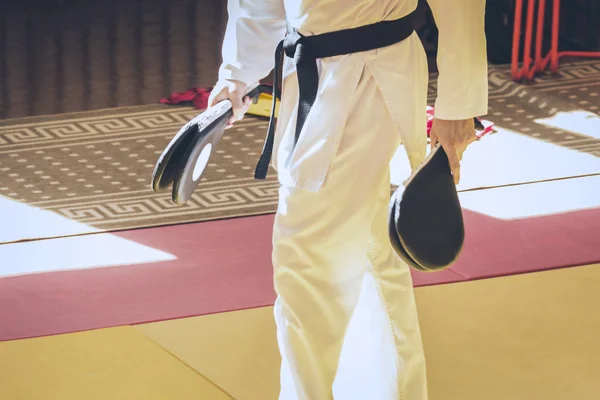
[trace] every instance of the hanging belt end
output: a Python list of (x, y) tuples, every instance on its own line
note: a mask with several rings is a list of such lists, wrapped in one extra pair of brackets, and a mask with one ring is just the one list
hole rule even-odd
[(256, 168), (255, 173), (254, 179), (258, 180), (262, 180), (266, 179), (267, 175), (267, 170), (261, 168), (261, 169)]
[(256, 167), (255, 172), (254, 178), (258, 180), (262, 180), (266, 179), (269, 167), (270, 159), (270, 157), (261, 157)]

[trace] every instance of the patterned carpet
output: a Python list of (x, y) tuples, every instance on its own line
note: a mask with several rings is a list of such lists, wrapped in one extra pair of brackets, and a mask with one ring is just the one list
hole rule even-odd
[[(40, 209), (52, 212), (70, 220), (91, 226), (90, 231), (99, 230), (109, 231), (271, 213), (276, 210), (277, 192), (276, 176), (273, 170), (266, 181), (254, 181), (253, 172), (261, 150), (267, 126), (267, 120), (248, 117), (226, 133), (209, 165), (203, 182), (185, 207), (171, 204), (169, 193), (157, 194), (150, 190), (151, 174), (158, 155), (180, 127), (199, 112), (191, 108), (150, 105), (78, 113), (4, 120), (0, 122), (0, 171), (4, 178), (0, 184), (0, 196)], [(488, 118), (499, 125), (535, 138), (600, 157), (600, 140), (583, 134), (541, 125), (534, 120), (548, 117), (558, 112), (582, 110), (597, 112), (600, 102), (600, 60), (562, 64), (559, 77), (540, 77), (534, 85), (522, 85), (511, 82), (508, 66), (490, 66), (490, 112)], [(436, 78), (431, 76), (429, 99), (432, 104), (436, 91)], [(12, 215), (10, 219), (18, 223), (20, 217)], [(39, 238), (32, 235), (14, 240)]]
[(600, 60), (595, 60), (563, 62), (556, 77), (548, 73), (538, 76), (533, 84), (517, 84), (510, 79), (510, 66), (498, 66), (490, 67), (489, 78), (489, 118), (497, 124), (535, 138), (572, 149), (600, 156), (600, 124), (596, 119), (595, 130), (583, 134), (564, 129), (557, 129), (539, 124), (536, 120), (548, 118), (562, 112), (586, 111), (598, 118), (600, 107)]
[(156, 194), (150, 190), (151, 174), (159, 154), (179, 128), (199, 112), (188, 107), (149, 106), (48, 117), (14, 121), (5, 121), (0, 128), (0, 169), (9, 179), (0, 188), (0, 194), (35, 207), (55, 212), (67, 218), (105, 230), (125, 229), (271, 212), (276, 203), (276, 175), (272, 172), (267, 181), (253, 181), (254, 166), (261, 150), (267, 122), (256, 118), (246, 118), (224, 136), (206, 171), (205, 178), (191, 200), (183, 206), (176, 206), (170, 202), (170, 193)]

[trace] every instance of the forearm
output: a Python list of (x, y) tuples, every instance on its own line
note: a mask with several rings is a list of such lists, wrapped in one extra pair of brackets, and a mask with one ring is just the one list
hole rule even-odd
[(274, 66), (274, 52), (279, 41), (283, 39), (286, 29), (285, 11), (282, 0), (228, 0), (228, 21), (222, 49), (223, 62), (219, 70), (219, 80), (237, 80), (250, 85), (267, 76)]
[(485, 0), (428, 0), (439, 32), (437, 62), (439, 72), (438, 83), (438, 94), (435, 104), (435, 118), (450, 120), (466, 119), (487, 114), (488, 106), (488, 84), (487, 51), (485, 32)]

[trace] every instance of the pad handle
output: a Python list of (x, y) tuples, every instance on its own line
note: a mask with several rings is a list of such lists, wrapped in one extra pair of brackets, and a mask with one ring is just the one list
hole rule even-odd
[[(255, 104), (258, 100), (260, 94), (264, 93), (273, 94), (273, 88), (269, 85), (264, 84), (260, 84), (248, 91), (243, 97), (250, 97)], [(227, 109), (222, 114), (221, 118), (230, 118), (233, 114), (232, 105), (231, 100), (227, 99), (223, 101), (226, 105)]]
[(476, 132), (477, 131), (482, 131), (486, 128), (484, 126), (479, 119), (480, 118), (474, 117), (474, 123)]
[(264, 84), (260, 84), (254, 88), (249, 91), (244, 97), (246, 97), (246, 96), (251, 98), (255, 101), (257, 101), (259, 96), (261, 93), (265, 93), (272, 94), (273, 92), (273, 88), (269, 85)]

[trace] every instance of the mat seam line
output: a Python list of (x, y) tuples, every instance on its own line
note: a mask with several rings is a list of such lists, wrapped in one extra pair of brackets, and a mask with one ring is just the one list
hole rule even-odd
[[(220, 218), (191, 221), (185, 221), (177, 223), (169, 223), (149, 226), (147, 225), (118, 229), (111, 229), (67, 235), (52, 236), (37, 238), (32, 238), (1, 242), (0, 246), (22, 243), (58, 239), (63, 239), (75, 237), (88, 236), (102, 234), (110, 234), (114, 233), (147, 229), (161, 228), (173, 226), (197, 223), (219, 221), (241, 218), (254, 217), (270, 215), (274, 215), (276, 211), (266, 211), (261, 213), (245, 214), (227, 216)], [(464, 193), (510, 187), (530, 185), (533, 184), (584, 178), (587, 177), (600, 176), (600, 173), (593, 173), (570, 177), (554, 178), (529, 182), (493, 186), (459, 190), (458, 193)]]
[(145, 229), (165, 228), (173, 226), (193, 224), (205, 222), (212, 222), (252, 217), (256, 217), (268, 215), (274, 215), (275, 211), (264, 211), (266, 212), (255, 214), (243, 214), (217, 218), (213, 219), (208, 219), (196, 221), (185, 221), (177, 223), (168, 223), (150, 226), (145, 225), (134, 227), (111, 230), (106, 230), (94, 232), (88, 232), (69, 235), (53, 236), (40, 238), (24, 239), (0, 243), (0, 246), (46, 240), (59, 239), (83, 236), (87, 236), (103, 234), (121, 233), (128, 231), (135, 231)]
[(137, 331), (143, 335), (149, 340), (153, 343), (158, 346), (177, 360), (182, 364), (206, 380), (223, 393), (228, 396), (233, 400), (237, 399), (230, 393), (221, 386), (219, 385), (202, 373), (194, 368), (171, 351), (145, 333), (134, 325), (127, 325), (129, 326)]

